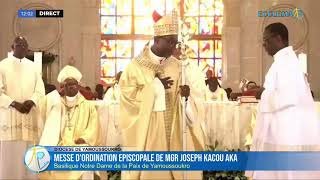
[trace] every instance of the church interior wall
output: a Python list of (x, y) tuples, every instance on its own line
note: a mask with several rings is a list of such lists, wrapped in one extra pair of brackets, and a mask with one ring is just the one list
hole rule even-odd
[[(0, 33), (1, 40), (0, 45), (0, 54), (1, 60), (7, 56), (7, 52), (11, 50), (12, 41), (16, 35), (18, 33), (26, 36), (27, 40), (33, 42), (30, 46), (40, 47), (40, 49), (58, 55), (58, 57), (51, 66), (48, 81), (58, 86), (56, 79), (59, 71), (64, 66), (71, 63), (77, 67), (83, 74), (82, 85), (93, 87), (99, 82), (100, 64), (100, 31), (99, 0), (33, 0), (29, 1), (19, 0), (14, 1), (10, 0), (1, 0), (0, 13), (1, 17), (0, 25), (3, 27)], [(54, 9), (64, 9), (64, 17), (60, 19), (61, 27), (60, 29), (56, 28), (57, 23), (52, 23), (52, 19), (48, 18), (45, 19), (35, 19), (40, 22), (31, 22), (36, 20), (34, 19), (26, 19), (22, 21), (15, 20), (15, 16), (17, 15), (17, 10), (24, 7), (32, 5), (33, 4), (40, 4), (48, 5)], [(57, 36), (58, 40), (49, 49), (43, 49), (41, 45), (49, 42), (50, 38), (54, 40)], [(21, 31), (15, 30), (15, 26), (26, 27)], [(55, 28), (50, 27), (50, 25), (55, 26)], [(60, 31), (58, 35), (56, 31)]]
[[(299, 51), (307, 54), (308, 60), (308, 72), (310, 75), (310, 83), (316, 97), (320, 98), (320, 71), (318, 70), (320, 67), (320, 44), (318, 43), (320, 28), (320, 12), (318, 8), (320, 5), (320, 1), (308, 0), (272, 0), (268, 1), (244, 0), (225, 0), (225, 16), (223, 32), (223, 56), (224, 60), (223, 69), (223, 87), (231, 87), (234, 91), (238, 91), (238, 85), (241, 78), (245, 78), (255, 81), (262, 86), (265, 74), (273, 60), (265, 54), (261, 41), (263, 26), (263, 18), (257, 17), (257, 11), (267, 9), (274, 5), (281, 4), (290, 4), (300, 8), (304, 11), (308, 20), (308, 33), (307, 37)], [(99, 0), (46, 0), (48, 1), (36, 0), (27, 1), (21, 0), (1, 0), (0, 12), (1, 18), (0, 25), (2, 28), (0, 34), (0, 58), (2, 59), (6, 57), (11, 45), (12, 40), (15, 36), (15, 27), (17, 24), (15, 17), (18, 9), (23, 7), (31, 3), (44, 3), (56, 9), (64, 9), (64, 16), (61, 20), (61, 32), (58, 40), (53, 46), (45, 50), (58, 55), (58, 59), (52, 64), (50, 73), (49, 82), (57, 85), (56, 78), (59, 71), (64, 65), (70, 63), (70, 59), (74, 59), (73, 63), (83, 74), (83, 84), (92, 88), (99, 82), (100, 70), (100, 31)], [(35, 25), (26, 26), (32, 29), (26, 29), (24, 33), (28, 34), (27, 39), (32, 39), (33, 42), (41, 44), (47, 39), (53, 38), (48, 34), (46, 35), (43, 31), (53, 34), (50, 30), (50, 26), (43, 26), (39, 28)], [(296, 34), (299, 29), (294, 30), (288, 29), (292, 34)]]

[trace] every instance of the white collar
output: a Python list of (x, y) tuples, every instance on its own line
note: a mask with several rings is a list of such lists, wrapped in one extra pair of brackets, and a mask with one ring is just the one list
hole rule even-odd
[(160, 64), (160, 61), (166, 59), (165, 57), (160, 57), (156, 55), (152, 52), (151, 48), (153, 44), (153, 41), (150, 42), (149, 51), (151, 53), (149, 53), (152, 60), (155, 60), (156, 64)]
[(21, 59), (18, 58), (12, 55), (11, 58), (16, 61), (19, 62), (25, 61), (27, 59), (25, 57)]
[(282, 58), (282, 57), (291, 53), (294, 53), (292, 46), (287, 46), (289, 47), (286, 47), (280, 50), (273, 56), (275, 60), (275, 61)]
[(78, 97), (80, 92), (79, 92), (73, 97), (65, 96), (66, 98), (66, 103), (67, 105), (72, 107), (76, 104), (77, 100)]

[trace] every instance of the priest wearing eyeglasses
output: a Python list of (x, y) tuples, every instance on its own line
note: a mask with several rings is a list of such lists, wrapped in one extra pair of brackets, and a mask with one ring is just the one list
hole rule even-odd
[[(264, 90), (261, 96), (261, 100), (258, 108), (256, 128), (254, 133), (251, 151), (319, 151), (320, 139), (320, 122), (316, 114), (315, 105), (311, 93), (309, 85), (305, 78), (302, 70), (299, 65), (299, 61), (293, 49), (289, 44), (288, 31), (287, 27), (281, 23), (273, 23), (266, 27), (263, 34), (263, 45), (267, 53), (274, 58), (274, 61), (265, 77), (265, 81), (263, 86)], [(320, 179), (320, 173), (316, 171), (254, 171), (253, 174), (247, 171), (247, 175), (253, 177), (253, 179)]]

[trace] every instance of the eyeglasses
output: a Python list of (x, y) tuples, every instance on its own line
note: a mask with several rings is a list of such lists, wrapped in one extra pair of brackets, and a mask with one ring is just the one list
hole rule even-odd
[(179, 48), (181, 48), (181, 42), (177, 42), (176, 45), (177, 50)]

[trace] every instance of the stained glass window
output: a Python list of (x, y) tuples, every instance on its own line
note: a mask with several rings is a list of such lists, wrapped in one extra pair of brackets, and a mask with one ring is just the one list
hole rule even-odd
[(143, 34), (152, 35), (153, 33), (153, 23), (152, 18), (149, 17), (137, 16), (134, 18), (135, 24), (135, 33), (138, 34)]
[(199, 51), (200, 49), (200, 53), (199, 57), (202, 58), (213, 58), (214, 56), (213, 45), (213, 41), (200, 41), (199, 44), (200, 44)]
[(138, 54), (143, 50), (144, 46), (148, 43), (148, 40), (135, 40), (134, 43), (134, 56), (140, 55)]
[(113, 40), (101, 40), (101, 58), (106, 59), (104, 58), (108, 58), (115, 57), (115, 41)]
[(104, 34), (115, 34), (116, 32), (116, 25), (115, 27), (116, 22), (116, 18), (114, 17), (102, 16), (101, 19), (101, 33)]
[[(114, 77), (115, 75), (115, 59), (101, 59), (101, 76), (104, 77)], [(106, 79), (106, 84), (112, 83), (112, 79), (110, 78), (108, 79)]]
[(105, 85), (111, 84), (116, 73), (124, 70), (126, 66), (130, 63), (131, 59), (139, 54), (149, 40), (152, 39), (153, 29), (152, 13), (155, 9), (159, 14), (163, 14), (169, 12), (174, 8), (178, 10), (181, 19), (184, 19), (189, 29), (189, 33), (192, 34), (192, 39), (187, 45), (192, 49), (188, 54), (190, 58), (198, 62), (198, 64), (203, 70), (212, 69), (217, 77), (222, 77), (222, 65), (223, 61), (222, 54), (222, 46), (221, 37), (223, 26), (223, 16), (224, 8), (222, 0), (158, 0), (154, 1), (150, 0), (101, 0), (101, 6), (100, 10), (101, 22), (101, 82)]

